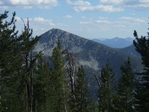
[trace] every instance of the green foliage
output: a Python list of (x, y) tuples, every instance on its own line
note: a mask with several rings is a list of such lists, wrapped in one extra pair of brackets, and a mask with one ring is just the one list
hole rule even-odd
[(125, 64), (121, 66), (122, 75), (118, 82), (117, 89), (117, 97), (115, 105), (117, 109), (117, 111), (124, 112), (134, 112), (135, 110), (134, 111), (135, 105), (134, 90), (135, 89), (134, 86), (134, 74), (131, 67), (130, 58), (128, 58), (128, 60), (124, 63)]
[(86, 74), (83, 67), (82, 66), (78, 68), (78, 72), (76, 78), (77, 76), (77, 79), (75, 85), (75, 90), (72, 96), (72, 98), (70, 103), (71, 111), (74, 112), (90, 112), (94, 109), (92, 107), (92, 102), (91, 97), (88, 91), (88, 84), (86, 80), (85, 79)]
[[(17, 74), (20, 69), (20, 65), (19, 63), (20, 59), (17, 52), (17, 45), (16, 47), (17, 41), (17, 35), (18, 31), (15, 30), (16, 26), (15, 25), (15, 14), (14, 12), (11, 19), (9, 22), (4, 20), (8, 18), (7, 17), (8, 11), (5, 11), (4, 13), (0, 15), (0, 85), (1, 91), (0, 89), (1, 103), (0, 110), (7, 111), (12, 110), (12, 112), (16, 110), (14, 107), (19, 104), (15, 102), (13, 103), (14, 99), (16, 101), (17, 101), (16, 97), (17, 95), (17, 91), (15, 91), (14, 87), (17, 85), (13, 84), (15, 83), (15, 79)], [(11, 100), (12, 98), (13, 100)], [(12, 81), (13, 79), (13, 82)]]
[(50, 78), (49, 77), (49, 65), (47, 61), (42, 58), (44, 57), (40, 57), (37, 61), (37, 64), (34, 71), (35, 71), (34, 78), (34, 86), (33, 84), (34, 89), (33, 94), (34, 92), (34, 100), (33, 104), (34, 106), (34, 110), (37, 112), (46, 112), (46, 111), (48, 107), (46, 105), (47, 101), (47, 97), (48, 89), (47, 91), (48, 86), (49, 86), (47, 82), (48, 82)]
[(136, 93), (137, 103), (136, 101), (137, 105), (137, 110), (141, 111), (139, 112), (144, 112), (149, 110), (149, 34), (148, 32), (148, 37), (144, 36), (142, 36), (139, 38), (137, 33), (138, 32), (134, 31), (134, 35), (136, 38), (135, 42), (134, 40), (134, 45), (136, 49), (137, 52), (140, 53), (142, 59), (142, 63), (144, 66), (144, 71), (142, 73), (138, 74), (137, 74), (139, 78), (137, 85), (136, 91), (137, 95)]
[[(10, 21), (6, 20), (8, 16), (8, 11), (6, 11), (0, 15), (0, 90), (0, 111), (3, 112), (88, 112), (97, 111), (97, 109), (93, 109), (93, 105), (97, 105), (93, 101), (88, 91), (88, 83), (86, 79), (86, 74), (83, 67), (79, 67), (76, 77), (73, 73), (68, 74), (73, 76), (71, 76), (71, 80), (72, 81), (68, 82), (66, 74), (65, 66), (65, 62), (63, 60), (62, 50), (60, 41), (58, 39), (57, 46), (53, 50), (52, 55), (50, 59), (50, 66), (49, 64), (40, 53), (33, 53), (32, 51), (40, 37), (32, 37), (33, 30), (29, 28), (29, 22), (25, 25), (24, 23), (24, 29), (19, 35), (15, 25), (15, 13), (13, 13)], [(145, 37), (138, 38), (136, 31), (135, 30), (134, 35), (137, 39), (134, 42), (136, 49), (142, 56), (142, 62), (144, 66), (144, 72), (143, 72), (137, 76), (141, 79), (137, 83), (135, 89), (133, 87), (134, 79), (134, 75), (131, 68), (130, 59), (121, 66), (122, 76), (118, 82), (117, 91), (114, 83), (115, 79), (114, 80), (115, 75), (108, 62), (105, 67), (102, 68), (101, 72), (101, 76), (99, 80), (98, 101), (98, 112), (113, 112), (117, 111), (126, 112), (131, 112), (135, 111), (133, 107), (140, 112), (144, 112), (149, 110), (149, 57), (149, 39)], [(71, 63), (69, 63), (70, 68), (69, 72), (75, 72), (74, 62)], [(134, 94), (134, 90), (136, 91), (135, 98), (137, 99), (135, 103)], [(74, 61), (72, 57), (69, 61)], [(68, 87), (71, 85), (71, 88)]]
[(106, 66), (102, 68), (101, 72), (100, 83), (101, 81), (100, 85), (101, 84), (99, 89), (98, 92), (98, 97), (99, 107), (99, 111), (106, 112), (112, 112), (114, 109), (114, 103), (113, 105), (114, 97), (115, 88), (114, 83), (114, 77), (115, 75), (111, 68), (109, 63), (107, 62)]
[(57, 44), (57, 46), (53, 49), (52, 58), (51, 56), (52, 66), (49, 77), (50, 77), (49, 84), (48, 102), (48, 103), (50, 107), (50, 112), (63, 112), (67, 110), (68, 108), (67, 103), (68, 97), (67, 92), (68, 94), (66, 79), (66, 72), (64, 68), (64, 64), (65, 64), (63, 60), (63, 57), (61, 51), (61, 45), (59, 40)]
[(31, 31), (28, 24), (24, 26), (24, 29), (20, 35), (18, 35), (18, 31), (15, 30), (16, 26), (15, 25), (15, 14), (14, 12), (12, 18), (9, 22), (5, 20), (7, 17), (8, 12), (6, 10), (4, 13), (0, 15), (0, 78), (0, 85), (2, 89), (0, 95), (2, 98), (1, 102), (2, 106), (1, 106), (3, 111), (15, 112), (18, 111), (26, 111), (31, 109), (33, 100), (32, 95), (32, 88), (33, 74), (32, 70), (36, 60), (38, 56), (39, 55), (33, 56), (31, 51), (36, 43), (38, 41), (39, 37), (31, 38), (32, 33), (32, 29)]

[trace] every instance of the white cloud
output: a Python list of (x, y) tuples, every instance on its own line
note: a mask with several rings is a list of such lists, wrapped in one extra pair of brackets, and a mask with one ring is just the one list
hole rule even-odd
[(130, 15), (134, 15), (133, 16), (137, 14), (133, 13), (130, 13)]
[(68, 15), (67, 15), (62, 18), (72, 18), (72, 16)]
[(141, 0), (100, 0), (100, 3), (105, 4), (117, 5), (121, 5), (125, 6), (126, 5), (131, 5), (140, 3)]
[(140, 0), (140, 2), (145, 3), (149, 3), (149, 0)]
[[(52, 22), (54, 21), (50, 19), (46, 19), (41, 17), (36, 17), (34, 18), (28, 18), (29, 22), (29, 25), (32, 30), (33, 28), (33, 36), (40, 35), (45, 32), (49, 29), (55, 27), (56, 26), (60, 26), (59, 23), (54, 24), (56, 23)], [(23, 30), (24, 24), (27, 24), (27, 18), (23, 18), (21, 19), (20, 17), (16, 16), (15, 19), (17, 20), (16, 23), (17, 28), (16, 29), (20, 31)]]
[(73, 2), (69, 0), (66, 0), (67, 3), (71, 5), (80, 6), (90, 6), (91, 5), (90, 2), (80, 0)]
[(87, 17), (85, 16), (80, 17), (84, 19)]
[(110, 5), (108, 4), (116, 6), (115, 5), (125, 8), (129, 8), (127, 7), (139, 10), (148, 10), (149, 8), (149, 0), (100, 0), (100, 4), (101, 3), (105, 5)]
[(28, 20), (29, 22), (33, 20), (32, 18), (28, 18), (24, 19), (17, 16), (15, 16), (15, 18), (18, 24), (18, 22), (21, 22), (23, 25), (25, 23), (26, 24)]
[(100, 4), (96, 6), (92, 6), (90, 2), (80, 0), (72, 2), (71, 0), (66, 0), (66, 2), (70, 5), (74, 5), (73, 10), (77, 12), (90, 12), (90, 11), (92, 12), (96, 11), (111, 12), (120, 12), (125, 10), (121, 8), (115, 8), (111, 5), (104, 5)]
[(45, 21), (45, 19), (40, 17), (36, 17), (35, 19), (34, 17), (34, 21), (41, 22)]
[(106, 17), (100, 17), (98, 18), (103, 20), (104, 19), (109, 19)]
[(23, 20), (26, 24), (27, 19), (30, 20), (28, 21), (33, 23), (31, 24), (42, 24), (46, 25), (55, 26), (55, 25), (51, 19), (45, 19), (41, 17), (37, 17), (33, 18), (22, 19), (22, 18), (16, 16), (15, 18), (17, 21), (18, 22), (22, 22), (23, 24)]
[(51, 26), (55, 26), (55, 25), (50, 18), (49, 20), (48, 20), (41, 17), (37, 17), (33, 19), (33, 21), (38, 22), (42, 24), (46, 24), (47, 26), (47, 24)]
[(147, 4), (137, 4), (131, 5), (127, 5), (127, 7), (136, 9), (137, 10), (144, 10), (148, 11), (149, 9), (149, 3), (145, 3)]
[(0, 6), (0, 9), (9, 9), (11, 7), (7, 6)]
[(105, 20), (98, 20), (94, 21), (81, 21), (78, 23), (84, 25), (82, 24), (87, 25), (89, 24), (92, 25), (105, 24), (112, 24), (112, 22)]
[(79, 24), (87, 24), (85, 25), (89, 24), (93, 24), (92, 23), (91, 21), (88, 22), (84, 21), (80, 21)]
[(124, 25), (113, 25), (113, 27), (123, 28), (127, 27)]
[(123, 3), (125, 1), (123, 0), (100, 0), (101, 3), (106, 4), (113, 4), (118, 5)]
[(0, 0), (0, 6), (1, 4), (0, 8), (4, 9), (13, 8), (25, 9), (38, 8), (47, 8), (47, 9), (58, 5), (58, 1), (56, 0)]
[(97, 20), (96, 23), (103, 23), (110, 24), (112, 22), (105, 20)]
[(67, 16), (56, 17), (59, 18), (72, 18), (72, 16), (70, 15), (65, 15)]
[(121, 17), (120, 19), (133, 21), (138, 22), (145, 22), (145, 20), (136, 18), (130, 17)]
[(22, 19), (21, 18), (16, 16), (15, 18), (17, 21), (18, 22), (22, 21)]
[(90, 11), (88, 12), (93, 11), (97, 11), (110, 12), (120, 12), (125, 10), (121, 8), (114, 8), (114, 7), (110, 5), (105, 5), (107, 6), (103, 5), (98, 5), (96, 6), (87, 6), (89, 7), (81, 6), (83, 7), (79, 6), (72, 8), (77, 12), (86, 12)]
[(135, 28), (137, 24), (138, 27), (138, 24), (146, 22), (145, 19), (141, 18), (143, 19), (128, 17), (122, 17), (117, 19), (120, 19), (120, 21), (118, 20), (113, 21), (106, 19), (105, 19), (101, 17), (101, 19), (89, 21), (80, 21), (79, 24), (83, 26), (81, 27), (90, 28), (92, 26), (95, 28), (99, 29), (103, 31), (111, 30), (112, 31), (113, 29), (117, 29), (118, 32), (120, 29), (127, 30), (131, 30), (131, 28)]

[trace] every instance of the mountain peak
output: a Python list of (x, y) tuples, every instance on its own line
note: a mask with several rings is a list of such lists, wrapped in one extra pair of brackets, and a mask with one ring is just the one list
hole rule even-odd
[(66, 32), (66, 31), (56, 28), (52, 28), (52, 29), (48, 31), (57, 31)]
[[(83, 48), (84, 50), (84, 46), (87, 47), (90, 46), (94, 46), (96, 43), (97, 45), (97, 43), (93, 41), (89, 41), (89, 40), (84, 38), (68, 32), (66, 31), (61, 30), (61, 29), (54, 28), (50, 30), (41, 35), (41, 38), (39, 40), (39, 45), (42, 45), (42, 47), (46, 48), (46, 46), (54, 47), (59, 39), (61, 42), (62, 43), (68, 43), (63, 45), (62, 44), (63, 49), (67, 49), (72, 50), (70, 51), (77, 53), (75, 52), (80, 52)], [(85, 46), (87, 44), (88, 46)]]
[[(102, 44), (86, 39), (71, 33), (58, 29), (54, 28), (41, 35), (41, 37), (35, 49), (36, 52), (42, 51), (45, 56), (51, 56), (52, 54), (53, 48), (58, 44), (56, 44), (58, 40), (59, 39), (62, 45), (62, 48), (74, 53), (78, 60), (81, 65), (87, 66), (92, 69), (96, 70), (100, 70), (101, 67), (104, 66), (108, 58), (110, 62), (112, 67), (117, 68), (121, 65), (122, 65), (125, 60), (127, 60), (127, 58), (129, 55), (123, 53), (117, 50), (111, 48)], [(131, 59), (135, 60), (134, 63), (137, 62), (135, 58), (133, 57), (131, 57)], [(136, 65), (135, 63), (134, 65)], [(121, 61), (118, 61), (119, 60)], [(118, 63), (115, 63), (116, 62)]]
[(39, 35), (43, 38), (40, 38), (40, 43), (48, 42), (52, 40), (58, 41), (57, 40), (63, 37), (62, 35), (67, 35), (71, 34), (63, 30), (57, 28), (53, 28), (49, 30), (48, 31), (41, 35)]
[(61, 32), (65, 33), (64, 32), (66, 33), (66, 31), (56, 28), (53, 28), (43, 34), (42, 35), (47, 34), (51, 33), (49, 34), (54, 33), (63, 33)]

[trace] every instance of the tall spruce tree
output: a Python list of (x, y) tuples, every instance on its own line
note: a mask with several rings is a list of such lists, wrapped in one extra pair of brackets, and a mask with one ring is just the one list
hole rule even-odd
[(58, 39), (57, 45), (53, 50), (52, 56), (51, 58), (52, 64), (52, 68), (50, 69), (50, 73), (49, 77), (50, 77), (49, 83), (49, 87), (48, 91), (49, 89), (48, 98), (48, 103), (50, 107), (50, 112), (67, 112), (69, 108), (68, 107), (67, 101), (68, 99), (67, 88), (68, 90), (67, 86), (66, 77), (66, 72), (64, 68), (65, 62), (64, 64), (62, 53), (61, 44), (59, 40)]
[(114, 103), (113, 105), (114, 97), (115, 90), (114, 81), (114, 77), (115, 75), (111, 67), (110, 68), (110, 64), (111, 63), (107, 62), (106, 66), (102, 68), (101, 72), (101, 76), (99, 82), (100, 80), (100, 87), (98, 91), (98, 98), (99, 108), (99, 112), (114, 112)]
[(83, 67), (82, 66), (78, 68), (78, 72), (76, 78), (77, 76), (76, 82), (74, 88), (75, 86), (74, 93), (71, 94), (74, 94), (74, 97), (71, 98), (70, 107), (71, 107), (71, 111), (74, 112), (91, 112), (93, 110), (92, 106), (92, 102), (91, 97), (88, 91), (88, 83), (86, 79), (85, 80), (86, 74)]
[(122, 75), (118, 82), (117, 89), (117, 97), (116, 108), (118, 112), (134, 112), (135, 110), (135, 105), (134, 90), (135, 90), (134, 87), (134, 74), (131, 67), (130, 58), (128, 58), (128, 60), (124, 63), (125, 64), (121, 66), (121, 69)]
[(46, 105), (47, 101), (47, 97), (48, 91), (47, 89), (49, 85), (48, 86), (49, 76), (49, 64), (45, 59), (44, 61), (43, 57), (40, 57), (37, 61), (37, 63), (34, 69), (35, 69), (34, 72), (35, 72), (34, 76), (34, 80), (33, 85), (34, 89), (33, 94), (34, 92), (33, 108), (35, 109), (32, 109), (36, 112), (47, 112), (47, 108), (48, 108)]
[(136, 89), (137, 95), (136, 93), (137, 103), (136, 101), (137, 110), (139, 110), (139, 112), (145, 112), (149, 110), (149, 32), (147, 36), (142, 36), (139, 38), (137, 33), (138, 32), (134, 31), (134, 37), (137, 39), (133, 41), (135, 48), (138, 53), (140, 53), (142, 61), (142, 63), (144, 66), (144, 71), (141, 73), (137, 74), (139, 78), (139, 80), (137, 84), (138, 84)]

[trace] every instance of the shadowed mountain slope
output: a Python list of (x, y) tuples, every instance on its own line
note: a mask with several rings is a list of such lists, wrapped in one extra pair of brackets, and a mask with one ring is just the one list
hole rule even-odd
[(130, 46), (123, 48), (118, 49), (119, 51), (132, 55), (137, 57), (141, 57), (139, 53), (135, 50), (135, 46), (134, 45), (130, 45)]
[(139, 71), (141, 68), (141, 61), (139, 58), (132, 56), (126, 54), (122, 52), (115, 49), (109, 47), (105, 45), (92, 41), (68, 32), (58, 29), (52, 29), (41, 35), (41, 37), (36, 47), (35, 46), (35, 51), (43, 51), (44, 55), (47, 56), (51, 56), (52, 50), (55, 47), (58, 40), (59, 39), (62, 45), (63, 49), (68, 49), (69, 51), (74, 53), (77, 58), (77, 59), (81, 65), (83, 65), (88, 68), (92, 69), (96, 71), (101, 69), (102, 66), (104, 66), (108, 59), (111, 64), (111, 66), (114, 70), (114, 71), (118, 73), (119, 70), (121, 65), (126, 61), (129, 56), (131, 59), (132, 64), (133, 68), (135, 71)]

